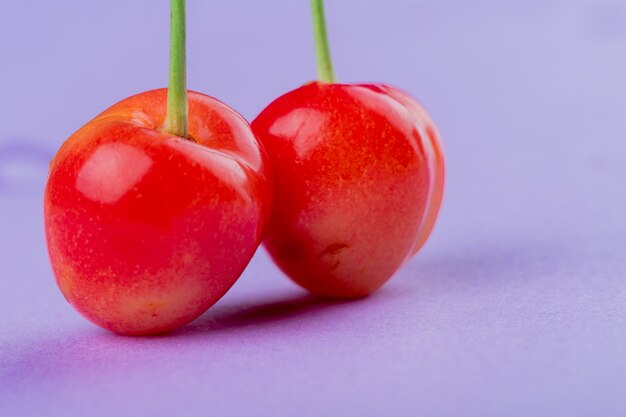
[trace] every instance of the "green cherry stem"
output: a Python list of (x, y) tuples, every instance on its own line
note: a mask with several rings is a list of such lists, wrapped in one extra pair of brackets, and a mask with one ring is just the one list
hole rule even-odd
[(186, 37), (185, 8), (185, 0), (170, 0), (170, 7), (171, 11), (170, 20), (170, 52), (169, 75), (166, 116), (163, 129), (170, 134), (184, 138), (188, 138), (188, 102), (186, 84)]
[(333, 69), (328, 40), (324, 11), (324, 4), (323, 0), (311, 0), (311, 8), (315, 46), (317, 66), (318, 78), (321, 82), (334, 83), (336, 79)]

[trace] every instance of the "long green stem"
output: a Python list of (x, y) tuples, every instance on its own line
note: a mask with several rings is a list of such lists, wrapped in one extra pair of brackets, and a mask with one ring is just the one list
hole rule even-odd
[(185, 0), (170, 0), (171, 13), (170, 18), (170, 52), (169, 75), (166, 118), (164, 124), (164, 130), (173, 135), (186, 138), (188, 135), (188, 102), (186, 84), (186, 33), (185, 10)]
[(311, 0), (311, 8), (315, 46), (317, 66), (318, 78), (321, 81), (329, 83), (335, 82), (335, 75), (333, 69), (328, 40), (324, 12), (324, 4), (323, 0)]

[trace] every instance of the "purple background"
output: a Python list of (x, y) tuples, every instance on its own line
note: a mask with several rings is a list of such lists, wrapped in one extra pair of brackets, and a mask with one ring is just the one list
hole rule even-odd
[[(217, 415), (304, 416), (324, 415), (395, 416), (622, 416), (626, 414), (626, 8), (624, 0), (446, 1), (327, 1), (329, 29), (338, 77), (345, 81), (379, 80), (402, 86), (425, 104), (437, 122), (445, 142), (449, 174), (445, 204), (436, 231), (426, 248), (377, 294), (359, 302), (325, 303), (311, 298), (281, 275), (261, 250), (234, 289), (200, 319), (176, 334), (155, 338), (123, 338), (98, 329), (74, 312), (54, 285), (43, 240), (41, 200), (47, 161), (67, 136), (103, 109), (128, 95), (166, 85), (169, 7), (166, 1), (7, 1), (0, 16), (0, 121), (0, 415), (127, 416)], [(221, 98), (251, 119), (273, 98), (315, 77), (307, 0), (188, 2), (189, 87)]]

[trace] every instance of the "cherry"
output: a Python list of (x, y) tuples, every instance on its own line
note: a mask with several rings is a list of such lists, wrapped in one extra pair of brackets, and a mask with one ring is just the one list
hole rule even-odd
[(440, 139), (434, 124), (422, 106), (405, 92), (385, 84), (335, 84), (326, 34), (322, 0), (312, 0), (312, 7), (318, 66), (319, 81), (306, 84), (281, 96), (264, 109), (251, 125), (270, 157), (274, 180), (274, 206), (264, 245), (280, 268), (297, 283), (314, 293), (327, 296), (346, 297), (360, 297), (370, 294), (386, 282), (427, 240), (434, 226), (442, 199), (444, 180), (444, 161)]
[(185, 90), (185, 0), (172, 0), (172, 26), (169, 88), (145, 92), (123, 100), (102, 113), (77, 131), (66, 141), (52, 160), (44, 198), (46, 236), (51, 263), (59, 287), (72, 306), (94, 323), (120, 334), (143, 335), (167, 332), (193, 320), (223, 296), (244, 270), (262, 239), (264, 227), (269, 216), (269, 189), (266, 157), (246, 121), (232, 109), (214, 98)]

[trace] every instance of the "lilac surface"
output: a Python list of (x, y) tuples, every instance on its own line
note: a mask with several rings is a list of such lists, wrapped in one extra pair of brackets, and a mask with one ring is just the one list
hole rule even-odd
[[(449, 174), (446, 198), (438, 227), (426, 248), (377, 294), (359, 302), (328, 303), (311, 298), (283, 277), (261, 250), (234, 289), (196, 322), (174, 335), (155, 338), (122, 338), (98, 329), (73, 312), (56, 288), (48, 265), (42, 229), (41, 199), (48, 158), (72, 131), (111, 104), (131, 94), (166, 84), (168, 2), (118, 0), (110, 2), (12, 2), (4, 6), (0, 35), (2, 89), (0, 135), (0, 415), (127, 416), (215, 415), (306, 416), (320, 415), (399, 416), (622, 416), (626, 414), (626, 140), (626, 2), (608, 0), (499, 2), (405, 1), (367, 3), (354, 1), (328, 2), (330, 34), (339, 79), (347, 81), (379, 80), (402, 86), (426, 104), (441, 129), (446, 147)], [(307, 1), (189, 2), (189, 86), (220, 98), (251, 118), (273, 97), (315, 76)]]

